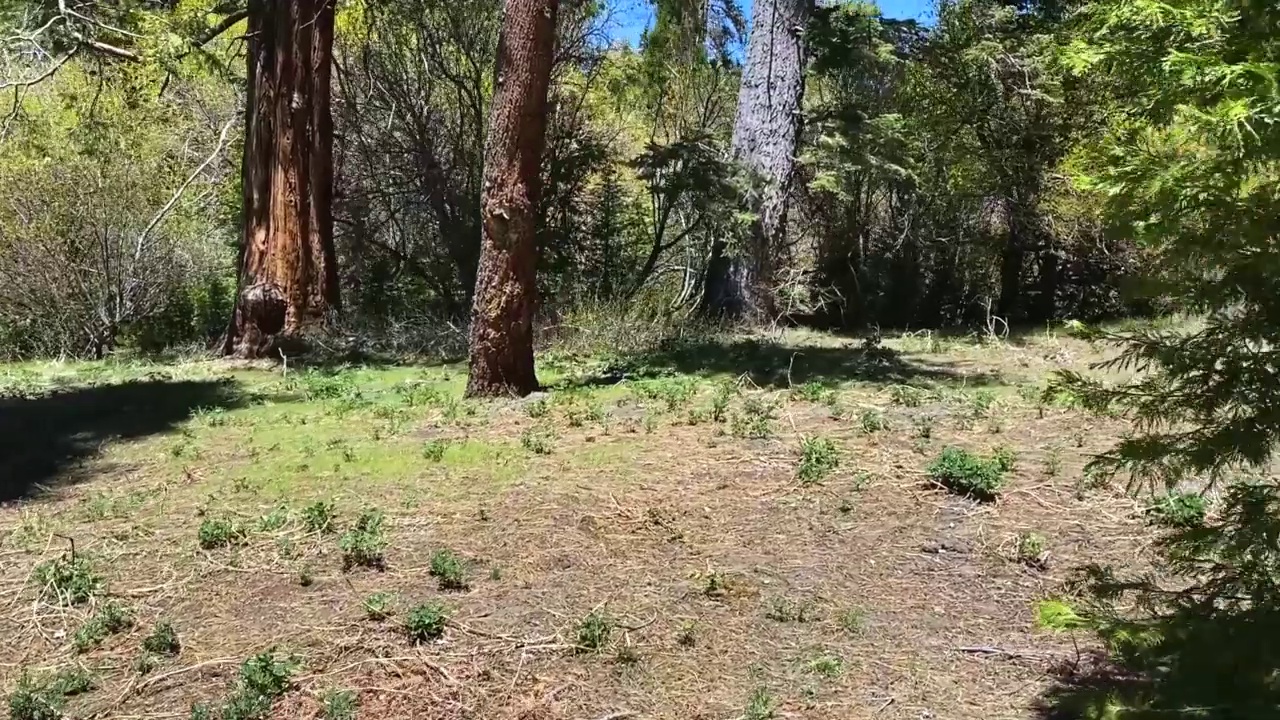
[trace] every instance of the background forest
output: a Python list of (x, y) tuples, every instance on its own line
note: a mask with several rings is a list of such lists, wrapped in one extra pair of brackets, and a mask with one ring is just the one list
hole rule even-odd
[[(1062, 54), (1080, 31), (1061, 2), (964, 1), (941, 4), (931, 24), (883, 18), (871, 4), (843, 3), (818, 8), (810, 29), (801, 133), (784, 242), (770, 249), (778, 302), (768, 321), (813, 323), (841, 330), (1088, 320), (1152, 310), (1152, 299), (1130, 291), (1142, 258), (1132, 238), (1104, 233), (1099, 192), (1073, 180), (1108, 119), (1106, 95), (1070, 72)], [(213, 340), (225, 330), (233, 304), (240, 215), (244, 39), (235, 28), (196, 47), (190, 42), (224, 18), (203, 2), (123, 3), (114, 13), (136, 62), (88, 50), (64, 54), (71, 42), (43, 28), (39, 5), (9, 3), (0, 187), (0, 351), (10, 358), (49, 355), (94, 356), (117, 346), (149, 350)], [(577, 2), (562, 6), (537, 219), (539, 319), (551, 327), (600, 308), (637, 318), (678, 320), (697, 313), (714, 242), (733, 237), (744, 221), (743, 176), (728, 159), (747, 30), (742, 7), (720, 1), (697, 7), (661, 1), (637, 48), (609, 38), (617, 32), (617, 8)], [(337, 8), (333, 76), (335, 246), (346, 332), (415, 352), (443, 343), (468, 313), (479, 258), (482, 168), (501, 7), (490, 0), (341, 2)]]

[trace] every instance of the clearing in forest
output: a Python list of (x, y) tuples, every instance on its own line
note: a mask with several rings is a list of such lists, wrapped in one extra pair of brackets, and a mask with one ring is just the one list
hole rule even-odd
[(624, 361), (547, 354), (539, 367), (547, 391), (519, 401), (463, 401), (464, 371), (458, 365), (267, 369), (203, 362), (175, 364), (43, 364), (6, 367), (0, 419), (0, 680), (15, 718), (85, 717), (460, 718), (1030, 718), (1042, 715), (1045, 695), (1080, 658), (1072, 637), (1036, 628), (1036, 609), (1084, 562), (1140, 565), (1145, 547), (1142, 510), (1120, 490), (1086, 478), (1082, 465), (1125, 430), (1119, 421), (1091, 416), (1044, 392), (1051, 371), (1086, 368), (1100, 353), (1086, 342), (1046, 333), (993, 343), (914, 334), (876, 344), (797, 331), (780, 337), (685, 340)]

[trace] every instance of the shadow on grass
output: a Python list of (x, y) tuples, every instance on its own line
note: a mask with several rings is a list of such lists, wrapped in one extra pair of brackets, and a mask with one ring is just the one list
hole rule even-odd
[(579, 380), (576, 384), (589, 385), (613, 384), (627, 377), (642, 377), (674, 373), (706, 376), (717, 375), (746, 376), (761, 387), (784, 388), (809, 382), (832, 383), (859, 381), (892, 384), (925, 381), (944, 381), (964, 379), (971, 384), (989, 384), (998, 380), (990, 375), (964, 373), (945, 363), (923, 364), (901, 353), (881, 346), (824, 347), (820, 346), (798, 346), (757, 339), (699, 338), (669, 341), (657, 350), (629, 357), (599, 374)]
[(81, 462), (95, 456), (107, 442), (139, 438), (167, 431), (190, 417), (198, 409), (228, 408), (241, 404), (241, 397), (234, 383), (227, 381), (178, 381), (142, 380), (123, 383), (71, 388), (32, 398), (0, 398), (0, 502), (31, 498), (50, 488), (77, 480), (75, 470)]
[(1163, 637), (1138, 637), (1133, 640), (1153, 643), (1149, 647), (1109, 658), (1098, 657), (1080, 672), (1056, 672), (1054, 685), (1040, 697), (1036, 715), (1044, 720), (1152, 720), (1172, 718), (1228, 720), (1258, 720), (1280, 718), (1280, 689), (1275, 678), (1280, 669), (1280, 615), (1267, 611), (1265, 619), (1250, 611), (1248, 621), (1244, 617), (1190, 624), (1179, 622), (1162, 626)]

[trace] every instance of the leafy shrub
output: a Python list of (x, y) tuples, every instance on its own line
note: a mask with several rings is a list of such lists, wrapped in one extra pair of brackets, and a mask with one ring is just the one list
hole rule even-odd
[(41, 680), (25, 673), (20, 678), (17, 685), (9, 697), (9, 717), (13, 720), (60, 720), (64, 717), (63, 710), (67, 697), (86, 692), (93, 688), (93, 680), (87, 673), (79, 668), (65, 668), (52, 676)]
[(1016, 462), (1016, 453), (1011, 449), (1005, 446), (996, 447), (993, 452), (991, 460), (1001, 472), (1008, 472), (1014, 469)]
[(890, 395), (891, 401), (895, 404), (907, 407), (918, 407), (924, 404), (927, 397), (927, 392), (923, 389), (907, 385), (895, 385), (890, 387)]
[(555, 432), (548, 427), (527, 428), (522, 432), (520, 437), (521, 447), (535, 454), (544, 455), (552, 453), (555, 445)]
[(1168, 528), (1190, 528), (1199, 527), (1204, 524), (1207, 512), (1207, 503), (1202, 494), (1176, 491), (1169, 491), (1158, 499), (1156, 503), (1146, 510), (1151, 523)]
[(144, 651), (157, 655), (176, 656), (181, 651), (181, 646), (177, 632), (170, 621), (162, 620), (157, 623), (151, 632), (142, 640), (142, 647)]
[(734, 414), (731, 420), (731, 433), (737, 437), (755, 439), (763, 439), (771, 437), (774, 432), (774, 423), (776, 419), (776, 406), (772, 403), (757, 397), (748, 397), (744, 401), (738, 413)]
[(615, 623), (602, 609), (594, 609), (579, 622), (576, 632), (576, 648), (578, 652), (593, 651), (599, 651), (606, 646), (611, 636)]
[(753, 692), (742, 716), (743, 720), (771, 720), (776, 717), (776, 713), (778, 702), (766, 688), (758, 687)]
[(111, 635), (123, 632), (133, 627), (134, 623), (132, 613), (125, 607), (115, 602), (108, 602), (86, 621), (76, 632), (73, 637), (73, 647), (78, 652), (83, 652), (98, 646)]
[(41, 589), (41, 597), (59, 602), (60, 604), (75, 605), (85, 603), (102, 589), (102, 580), (93, 570), (90, 562), (83, 556), (64, 556), (37, 565), (33, 572), (33, 579)]
[(366, 617), (372, 620), (380, 621), (390, 617), (392, 610), (392, 605), (393, 597), (391, 593), (385, 592), (377, 592), (365, 598), (363, 605)]
[(816, 381), (810, 381), (798, 386), (792, 387), (790, 391), (792, 397), (805, 401), (817, 403), (824, 402), (833, 391), (826, 384)]
[(877, 409), (866, 409), (861, 413), (859, 421), (862, 431), (867, 434), (873, 434), (887, 429), (887, 422), (882, 412)]
[(264, 532), (273, 532), (282, 528), (288, 523), (289, 517), (289, 509), (284, 506), (280, 506), (258, 519), (257, 526), (258, 530)]
[(339, 539), (339, 547), (343, 555), (343, 569), (348, 570), (354, 567), (366, 567), (380, 569), (385, 568), (385, 551), (389, 544), (385, 532), (385, 517), (381, 511), (371, 508), (363, 511), (352, 526)]
[(232, 546), (244, 542), (247, 536), (247, 531), (239, 524), (228, 518), (207, 518), (202, 521), (198, 531), (198, 539), (200, 548), (207, 550)]
[(310, 532), (327, 532), (333, 529), (333, 523), (336, 516), (335, 506), (332, 502), (318, 501), (302, 509), (302, 516), (305, 528)]
[(1047, 563), (1047, 541), (1043, 535), (1033, 532), (1019, 534), (1017, 540), (1016, 551), (1018, 560), (1022, 563), (1031, 567), (1044, 568)]
[(221, 720), (264, 720), (269, 716), (273, 702), (287, 691), (293, 674), (300, 664), (292, 657), (282, 658), (269, 651), (250, 657), (241, 667), (235, 687), (218, 709), (205, 705), (192, 706), (192, 718), (217, 718)]
[(422, 452), (424, 459), (434, 463), (438, 463), (442, 461), (450, 444), (448, 440), (444, 439), (434, 439), (424, 444)]
[(712, 400), (710, 416), (714, 422), (722, 422), (726, 419), (728, 409), (733, 397), (737, 394), (737, 386), (729, 382), (721, 382), (716, 384), (712, 396)]
[(959, 448), (949, 447), (943, 450), (941, 454), (929, 467), (927, 471), (930, 478), (935, 482), (953, 491), (982, 500), (993, 500), (1005, 484), (1002, 466), (994, 460), (983, 459)]
[(439, 549), (431, 556), (429, 574), (438, 579), (439, 589), (444, 590), (463, 590), (467, 588), (466, 574), (465, 567), (461, 559), (449, 549)]
[(802, 443), (802, 456), (797, 475), (802, 484), (809, 484), (819, 482), (839, 466), (839, 452), (834, 442), (828, 438), (803, 438)]
[(421, 643), (435, 640), (443, 636), (447, 624), (448, 616), (447, 608), (438, 601), (431, 601), (414, 607), (408, 614), (405, 621), (405, 631), (412, 642)]
[(325, 720), (355, 720), (358, 703), (355, 693), (349, 690), (331, 689), (324, 694), (322, 701), (323, 711)]

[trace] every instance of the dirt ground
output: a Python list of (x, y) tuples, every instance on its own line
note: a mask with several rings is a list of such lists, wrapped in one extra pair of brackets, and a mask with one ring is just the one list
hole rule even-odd
[[(0, 523), (0, 687), (5, 693), (71, 666), (88, 671), (94, 689), (66, 698), (65, 713), (74, 718), (188, 718), (193, 704), (223, 702), (246, 658), (268, 650), (297, 663), (271, 718), (343, 718), (330, 692), (350, 691), (358, 718), (693, 719), (770, 718), (998, 719), (1040, 717), (1040, 699), (1085, 641), (1035, 627), (1035, 603), (1060, 593), (1074, 568), (1087, 562), (1141, 566), (1148, 541), (1137, 500), (1083, 472), (1090, 455), (1105, 450), (1127, 429), (1120, 421), (1090, 416), (1042, 393), (1053, 370), (1087, 368), (1101, 349), (1054, 333), (996, 342), (908, 334), (877, 346), (814, 333), (687, 344), (615, 368), (606, 360), (553, 357), (540, 370), (551, 389), (529, 400), (461, 401), (463, 373), (457, 365), (360, 367), (329, 371), (232, 368), (215, 362), (0, 367), (6, 482)], [(997, 499), (984, 503), (933, 484), (927, 469), (945, 446), (987, 455), (1003, 447), (1017, 458)], [(386, 516), (384, 567), (344, 567), (343, 537), (368, 507)], [(69, 556), (73, 551), (102, 581), (88, 601), (70, 604), (41, 582), (40, 564)], [(449, 616), (442, 637), (415, 644), (404, 628), (414, 606), (439, 600)], [(109, 602), (126, 607), (133, 625), (85, 647), (77, 635)], [(815, 482), (798, 474), (804, 439), (831, 440), (839, 465)], [(182, 644), (177, 656), (147, 654), (141, 643), (161, 619), (172, 623)], [(465, 588), (442, 589), (430, 565), (441, 549), (462, 559)], [(243, 530), (230, 543), (201, 547), (201, 527), (217, 519)], [(308, 527), (305, 507), (332, 502), (336, 519), (324, 530)], [(371, 617), (366, 600), (385, 592), (388, 618)], [(729, 399), (718, 421), (716, 396)]]

